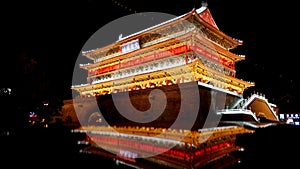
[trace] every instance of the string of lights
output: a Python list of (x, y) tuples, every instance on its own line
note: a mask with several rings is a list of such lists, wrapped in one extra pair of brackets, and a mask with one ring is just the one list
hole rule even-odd
[(137, 10), (130, 7), (129, 6), (122, 3), (116, 0), (112, 0), (112, 3), (121, 8), (127, 11), (135, 13), (139, 13), (138, 12)]

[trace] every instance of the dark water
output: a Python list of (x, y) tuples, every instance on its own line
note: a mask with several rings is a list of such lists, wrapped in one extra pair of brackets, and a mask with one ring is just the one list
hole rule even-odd
[[(1, 165), (1, 169), (5, 166), (9, 166), (9, 168), (19, 167), (19, 166), (35, 168), (41, 168), (41, 165), (45, 167), (52, 168), (64, 167), (71, 168), (85, 167), (110, 168), (132, 168), (116, 164), (112, 159), (107, 159), (92, 155), (79, 153), (80, 146), (76, 143), (85, 137), (81, 134), (71, 133), (69, 128), (50, 128), (46, 129), (42, 128), (31, 128), (27, 129), (7, 132), (1, 132), (0, 142), (1, 144)], [(246, 168), (266, 168), (284, 166), (284, 168), (298, 168), (300, 161), (299, 155), (300, 151), (300, 128), (297, 126), (285, 125), (281, 125), (256, 130), (255, 134), (240, 135), (237, 139), (237, 144), (244, 147), (245, 151), (233, 154), (241, 159), (241, 163), (235, 164), (225, 168), (229, 169)]]
[(238, 154), (241, 159), (241, 163), (228, 167), (231, 168), (247, 168), (251, 169), (260, 168), (277, 168), (282, 167), (286, 169), (293, 168), (300, 168), (300, 137), (299, 139), (300, 131), (300, 126), (281, 124), (283, 125), (272, 126), (265, 128), (256, 129), (255, 134), (243, 135), (239, 136), (237, 140), (237, 144), (243, 146), (245, 149), (245, 151)]
[(1, 154), (0, 163), (0, 168), (19, 168), (20, 166), (26, 168), (80, 168), (90, 168), (94, 167), (101, 168), (125, 168), (122, 166), (118, 165), (111, 159), (104, 158), (87, 154), (79, 153), (81, 147), (77, 143), (78, 140), (84, 139), (84, 135), (70, 132), (72, 130), (68, 128), (62, 128), (29, 128), (20, 130), (10, 131), (9, 133), (5, 132), (1, 132), (0, 141), (1, 144), (0, 149)]

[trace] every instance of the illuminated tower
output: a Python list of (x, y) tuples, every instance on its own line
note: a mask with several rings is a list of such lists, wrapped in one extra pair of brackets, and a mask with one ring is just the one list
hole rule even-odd
[[(173, 123), (178, 113), (173, 109), (179, 109), (181, 100), (179, 91), (181, 87), (187, 88), (186, 93), (195, 93), (195, 90), (190, 88), (190, 84), (197, 84), (201, 100), (200, 107), (197, 117), (192, 117), (188, 115), (187, 119), (192, 119), (197, 118), (197, 124), (195, 128), (202, 127), (205, 119), (210, 110), (222, 109), (231, 105), (239, 99), (243, 97), (242, 95), (245, 89), (254, 85), (254, 83), (244, 81), (236, 77), (235, 63), (246, 58), (240, 55), (235, 54), (229, 50), (236, 48), (244, 42), (231, 37), (219, 30), (206, 4), (201, 7), (187, 12), (187, 13), (146, 29), (124, 37), (120, 37), (118, 41), (103, 47), (82, 52), (82, 55), (94, 61), (93, 63), (85, 64), (81, 64), (80, 68), (87, 70), (87, 83), (82, 85), (75, 85), (71, 88), (80, 93), (80, 98), (97, 97), (97, 103), (103, 116), (110, 122), (110, 125), (131, 125), (131, 123), (120, 115), (112, 100), (112, 94), (118, 94), (119, 100), (122, 100), (122, 93), (127, 92), (131, 93), (131, 103), (139, 110), (146, 111), (150, 106), (149, 101), (145, 101), (145, 96), (148, 96), (151, 91), (158, 88), (165, 92), (168, 102), (163, 114), (156, 120), (150, 123), (142, 124), (148, 126), (158, 125), (161, 127), (168, 127)], [(88, 112), (84, 110), (82, 117), (88, 119), (92, 112)], [(148, 118), (146, 114), (136, 113), (142, 119)], [(157, 96), (155, 101), (151, 104), (160, 104), (162, 100), (156, 99), (161, 96)], [(220, 97), (226, 97), (224, 100), (225, 104), (219, 103)], [(187, 108), (181, 111), (190, 112), (195, 110)], [(81, 104), (77, 99), (77, 103)], [(149, 114), (153, 114), (154, 110)]]
[[(94, 63), (79, 65), (88, 71), (87, 84), (72, 86), (73, 90), (78, 91), (79, 95), (74, 100), (74, 106), (82, 127), (77, 131), (87, 133), (89, 145), (84, 151), (102, 155), (142, 167), (147, 162), (159, 164), (181, 166), (185, 168), (195, 168), (207, 165), (229, 164), (238, 159), (229, 154), (240, 149), (235, 143), (236, 135), (254, 132), (239, 125), (232, 125), (224, 126), (214, 123), (219, 120), (218, 113), (226, 113), (226, 117), (230, 116), (232, 112), (239, 112), (244, 113), (240, 108), (246, 109), (258, 104), (257, 108), (251, 108), (258, 111), (265, 110), (260, 107), (262, 102), (267, 103), (263, 98), (252, 97), (248, 99), (243, 99), (243, 93), (245, 89), (254, 85), (254, 83), (244, 81), (236, 77), (235, 63), (246, 58), (230, 51), (243, 44), (241, 40), (234, 39), (221, 31), (217, 26), (206, 4), (198, 9), (194, 9), (182, 15), (127, 36), (120, 37), (118, 41), (103, 47), (81, 52), (84, 56), (94, 61)], [(138, 157), (148, 156), (150, 152), (158, 154), (147, 159), (138, 159)], [(103, 149), (110, 150), (112, 154), (102, 153)], [(272, 109), (269, 118), (274, 118)], [(141, 121), (128, 119), (129, 116)], [(130, 108), (129, 104), (133, 105), (136, 110)], [(108, 124), (103, 124), (104, 119)], [(121, 111), (128, 115), (124, 116)], [(232, 111), (231, 108), (237, 108)]]
[[(232, 53), (230, 50), (242, 45), (242, 41), (233, 38), (227, 35), (220, 30), (215, 23), (207, 6), (203, 6), (178, 17), (125, 37), (112, 44), (89, 51), (83, 51), (82, 54), (95, 62), (91, 64), (83, 64), (79, 67), (88, 71), (87, 84), (74, 86), (71, 89), (78, 91), (81, 96), (111, 94), (109, 93), (142, 89), (164, 85), (168, 85), (196, 81), (206, 84), (210, 84), (223, 89), (240, 94), (248, 87), (255, 85), (236, 78), (235, 63), (246, 58)], [(189, 71), (185, 70), (187, 66), (191, 69)]]

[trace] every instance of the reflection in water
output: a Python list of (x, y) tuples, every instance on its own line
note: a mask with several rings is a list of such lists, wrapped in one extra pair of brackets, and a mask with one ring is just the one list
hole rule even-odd
[[(81, 166), (90, 167), (100, 166), (104, 165), (110, 168), (132, 168), (132, 166), (127, 166), (120, 161), (116, 164), (116, 159), (108, 158), (94, 154), (85, 153), (79, 150), (90, 146), (88, 145), (78, 144), (78, 140), (82, 140), (85, 139), (85, 134), (70, 132), (70, 129), (58, 128), (33, 128), (7, 132), (1, 132), (0, 138), (1, 148), (1, 165), (11, 166), (11, 168), (19, 166), (18, 160), (26, 161), (26, 166), (33, 168), (40, 168), (40, 165), (35, 164), (43, 164), (49, 167), (67, 167), (69, 168)], [(281, 124), (276, 126), (271, 126), (264, 128), (257, 128), (254, 133), (250, 133), (237, 136), (236, 141), (236, 145), (243, 147), (240, 151), (236, 151), (231, 155), (238, 157), (240, 161), (224, 168), (230, 169), (235, 168), (244, 168), (273, 167), (280, 165), (284, 165), (288, 168), (297, 167), (297, 152), (299, 152), (299, 139), (296, 134), (299, 133), (299, 126)], [(151, 166), (152, 164), (143, 161), (145, 165)], [(215, 164), (222, 164), (220, 162)], [(205, 167), (209, 168), (209, 165)]]

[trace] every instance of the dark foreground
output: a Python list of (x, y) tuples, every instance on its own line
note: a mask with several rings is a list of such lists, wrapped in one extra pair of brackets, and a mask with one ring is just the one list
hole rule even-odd
[[(1, 132), (0, 140), (1, 164), (1, 168), (6, 167), (12, 168), (21, 166), (25, 168), (41, 168), (46, 167), (50, 168), (54, 167), (59, 168), (63, 167), (72, 168), (87, 168), (91, 167), (104, 168), (132, 168), (119, 165), (117, 165), (113, 159), (107, 159), (87, 154), (79, 153), (80, 147), (76, 142), (83, 139), (85, 135), (72, 133), (70, 128), (54, 127), (56, 128), (31, 128), (6, 132)], [(255, 134), (245, 135), (238, 137), (237, 144), (244, 147), (246, 151), (235, 153), (241, 159), (241, 163), (227, 167), (227, 169), (240, 168), (268, 168), (272, 167), (297, 168), (300, 164), (299, 156), (300, 150), (300, 127), (288, 125), (280, 125), (256, 130)]]
[(25, 130), (12, 131), (8, 134), (3, 132), (1, 136), (1, 167), (6, 166), (10, 168), (19, 167), (20, 165), (26, 168), (39, 168), (43, 167), (54, 168), (58, 168), (65, 167), (70, 168), (75, 167), (77, 168), (81, 165), (88, 167), (90, 162), (92, 162), (92, 159), (84, 158), (84, 156), (80, 157), (78, 152), (79, 148), (77, 144), (77, 140), (84, 138), (80, 135), (76, 135), (67, 128), (30, 128)]

